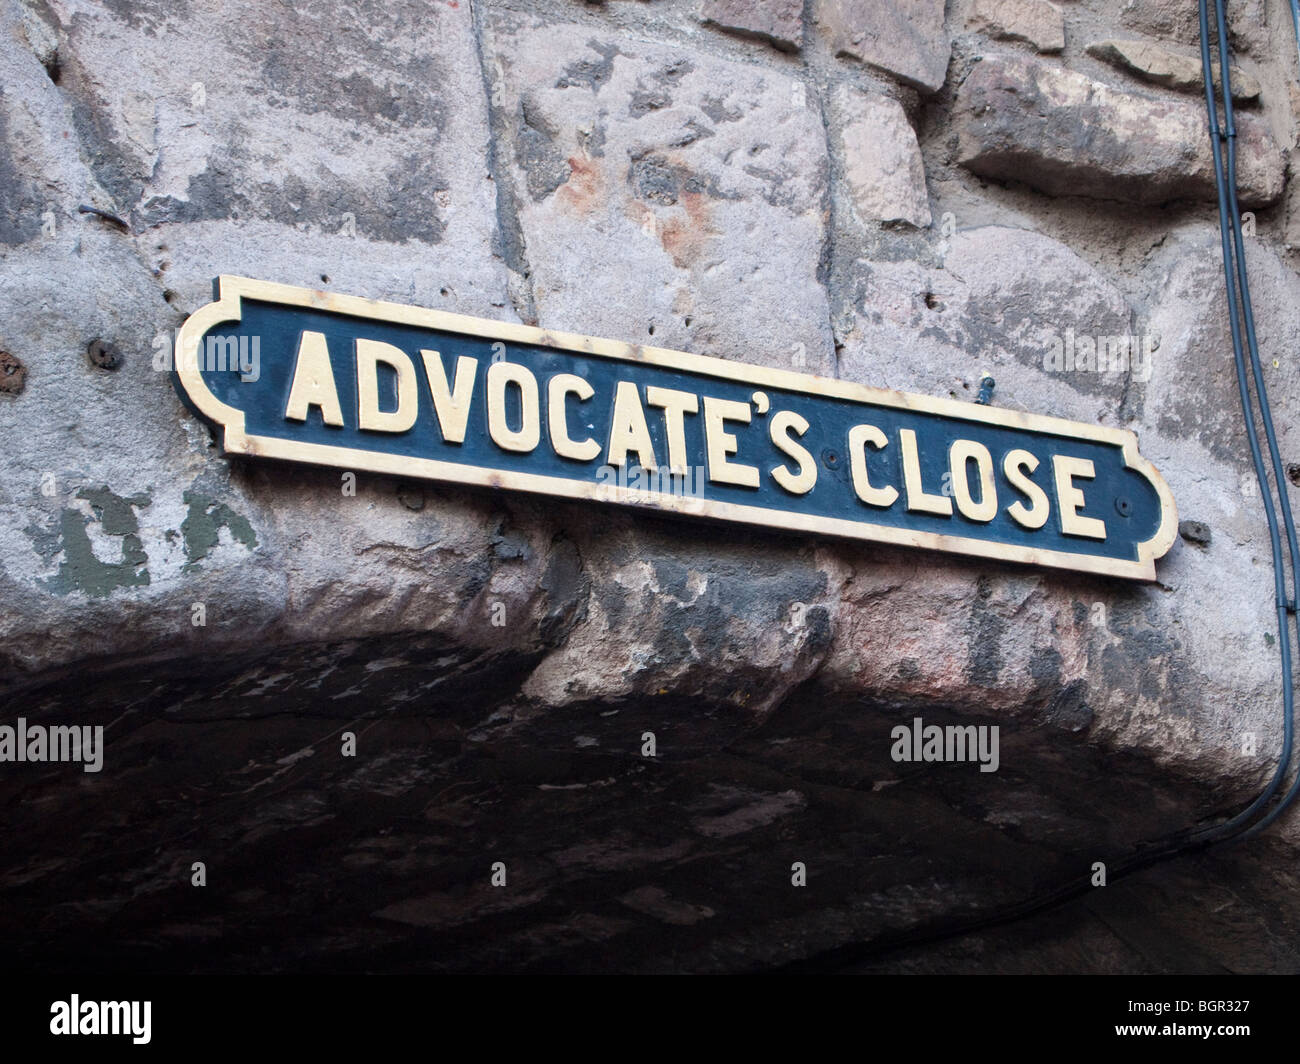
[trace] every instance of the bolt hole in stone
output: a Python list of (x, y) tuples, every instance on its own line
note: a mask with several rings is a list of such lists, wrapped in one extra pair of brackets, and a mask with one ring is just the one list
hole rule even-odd
[(398, 498), (402, 505), (409, 510), (416, 512), (423, 510), (425, 505), (425, 497), (422, 488), (417, 485), (404, 482), (398, 485), (397, 492)]
[(0, 350), (0, 394), (17, 395), (24, 391), (26, 371), (25, 367), (19, 359), (6, 351)]
[(320, 274), (320, 281), (324, 284), (330, 284), (330, 279), (327, 274)]
[(1198, 547), (1208, 547), (1212, 541), (1212, 534), (1208, 525), (1200, 521), (1184, 520), (1179, 523), (1178, 530), (1182, 539)]
[(945, 304), (932, 292), (926, 292), (924, 298), (924, 302), (929, 309), (941, 311), (945, 309)]
[(649, 335), (654, 335), (655, 329), (654, 325), (652, 323), (648, 328)]
[(88, 359), (91, 365), (106, 370), (116, 370), (122, 365), (123, 357), (119, 349), (112, 343), (100, 338), (96, 338), (89, 342), (86, 350)]
[(170, 305), (174, 305), (177, 298), (177, 293), (171, 289), (164, 289), (163, 296), (164, 300)]

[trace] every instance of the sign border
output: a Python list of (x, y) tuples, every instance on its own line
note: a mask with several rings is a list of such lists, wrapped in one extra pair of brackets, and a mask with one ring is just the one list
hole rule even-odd
[(244, 412), (217, 399), (203, 380), (197, 356), (199, 340), (217, 324), (242, 320), (242, 298), (469, 335), (484, 339), (547, 347), (616, 361), (640, 363), (742, 383), (931, 414), (962, 421), (1022, 429), (1060, 437), (1091, 440), (1121, 447), (1125, 466), (1149, 479), (1160, 501), (1162, 521), (1154, 536), (1138, 544), (1138, 560), (1132, 561), (810, 515), (741, 504), (652, 492), (636, 496), (634, 505), (650, 509), (774, 528), (1151, 582), (1156, 580), (1155, 561), (1169, 551), (1177, 535), (1177, 511), (1171, 490), (1156, 468), (1140, 455), (1137, 435), (1132, 431), (984, 405), (908, 393), (656, 347), (640, 345), (231, 275), (223, 274), (216, 279), (218, 298), (192, 313), (177, 332), (174, 373), (196, 410), (223, 428), (223, 450), (229, 453), (601, 502), (609, 502), (609, 488), (600, 483), (511, 471), (492, 470), (446, 461), (246, 434)]

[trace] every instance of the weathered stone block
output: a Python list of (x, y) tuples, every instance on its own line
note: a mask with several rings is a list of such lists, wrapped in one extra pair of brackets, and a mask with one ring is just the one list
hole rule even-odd
[(813, 16), (835, 53), (856, 59), (924, 92), (934, 93), (944, 84), (950, 52), (950, 41), (944, 27), (944, 0), (817, 0)]
[(1133, 381), (1129, 371), (1098, 371), (1095, 361), (1085, 369), (1052, 361), (1072, 337), (1127, 337), (1131, 331), (1132, 310), (1118, 286), (1065, 245), (1041, 234), (998, 225), (958, 231), (946, 246), (942, 268), (909, 261), (860, 263), (852, 281), (852, 325), (841, 337), (841, 375), (865, 383), (927, 394), (974, 399), (980, 375), (988, 371), (997, 381), (997, 403), (1088, 422), (1110, 418)]
[(863, 219), (887, 222), (903, 221), (918, 227), (929, 226), (931, 219), (925, 182), (924, 164), (915, 134), (900, 104), (891, 98), (846, 88), (836, 94), (836, 104), (842, 114), (840, 140), (845, 176), (856, 208)]
[(507, 305), (506, 274), (499, 259), (483, 254), (495, 231), (494, 189), (485, 162), (488, 152), (487, 99), (469, 7), (415, 2), (367, 5), (364, 19), (348, 4), (284, 5), (239, 1), (185, 12), (150, 3), (123, 3), (68, 17), (60, 28), (61, 91), (71, 103), (74, 124), (94, 174), (138, 232), (149, 231), (148, 264), (163, 271), (179, 306), (192, 309), (209, 298), (211, 277), (220, 272), (251, 272), (268, 279), (489, 315)]
[(974, 0), (966, 19), (966, 27), (998, 39), (1025, 41), (1042, 53), (1062, 52), (1065, 42), (1063, 13), (1060, 7), (1048, 0)]
[[(1216, 191), (1204, 109), (1191, 100), (1155, 98), (1121, 91), (1074, 72), (1028, 58), (1004, 57), (978, 62), (960, 88), (953, 114), (959, 134), (957, 161), (975, 174), (997, 180), (1023, 182), (1051, 195), (1074, 195), (1155, 205), (1177, 199), (1215, 200)], [(1238, 177), (1241, 202), (1246, 206), (1271, 204), (1281, 196), (1285, 179), (1283, 156), (1263, 120), (1245, 113), (1238, 118)]]
[[(1119, 12), (1119, 25), (1157, 39), (1191, 45), (1199, 43), (1199, 8), (1196, 2), (1185, 3), (1181, 0), (1127, 0)], [(1268, 35), (1265, 0), (1235, 0), (1226, 5), (1226, 18), (1232, 47), (1261, 55), (1268, 51)], [(1213, 4), (1210, 4), (1209, 14), (1212, 38), (1215, 33)]]
[(803, 28), (803, 0), (704, 0), (701, 10), (701, 18), (707, 23), (731, 32), (760, 38), (785, 51), (796, 51), (802, 46)]
[(518, 191), (519, 215), (539, 320), (548, 327), (816, 372), (827, 372), (833, 364), (825, 289), (817, 278), (825, 234), (828, 169), (824, 129), (802, 82), (758, 67), (727, 62), (687, 49), (596, 35), (575, 26), (546, 26), (507, 15), (495, 23), (493, 64), (500, 67), (502, 110), (509, 127), (511, 171)]
[[(1204, 84), (1201, 57), (1197, 54), (1180, 52), (1151, 42), (1131, 40), (1103, 40), (1088, 45), (1086, 50), (1088, 54), (1150, 82), (1183, 92), (1202, 93)], [(1230, 67), (1230, 76), (1234, 100), (1248, 103), (1257, 99), (1261, 91), (1259, 82), (1254, 76), (1236, 67)], [(1216, 89), (1221, 85), (1216, 72), (1215, 81)]]

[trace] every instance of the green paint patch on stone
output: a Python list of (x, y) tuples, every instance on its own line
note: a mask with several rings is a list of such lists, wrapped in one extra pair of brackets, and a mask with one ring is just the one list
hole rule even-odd
[(89, 502), (96, 519), (100, 522), (105, 534), (117, 536), (138, 533), (138, 523), (133, 509), (147, 507), (152, 502), (148, 495), (140, 494), (125, 498), (117, 496), (105, 486), (97, 488), (81, 488), (76, 497)]
[(188, 513), (181, 526), (187, 560), (183, 570), (189, 572), (201, 569), (199, 563), (218, 545), (220, 528), (225, 527), (235, 541), (251, 550), (257, 547), (257, 538), (248, 520), (235, 512), (231, 508), (208, 495), (197, 491), (185, 491), (182, 498), (188, 507)]
[[(135, 510), (151, 505), (151, 498), (144, 493), (122, 498), (105, 486), (95, 488), (81, 488), (76, 497), (90, 503), (93, 517), (88, 517), (76, 509), (64, 508), (60, 513), (56, 552), (64, 555), (57, 573), (42, 583), (60, 595), (80, 591), (92, 597), (106, 597), (118, 588), (145, 586), (150, 583), (146, 553), (138, 534), (139, 528)], [(121, 538), (121, 557), (118, 561), (104, 562), (95, 555), (87, 528), (93, 519), (98, 523), (103, 534)]]

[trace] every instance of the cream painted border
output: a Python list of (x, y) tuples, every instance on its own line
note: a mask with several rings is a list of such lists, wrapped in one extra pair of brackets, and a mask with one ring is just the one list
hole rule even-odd
[(189, 399), (204, 416), (223, 427), (225, 452), (589, 500), (609, 500), (610, 490), (602, 484), (326, 445), (246, 435), (244, 413), (216, 399), (203, 380), (196, 358), (199, 340), (218, 323), (241, 320), (242, 297), (293, 307), (301, 307), (503, 341), (541, 346), (628, 362), (636, 362), (748, 384), (937, 415), (950, 418), (1120, 446), (1126, 466), (1145, 476), (1157, 491), (1163, 519), (1154, 537), (1140, 544), (1138, 561), (1127, 561), (807, 515), (733, 503), (653, 494), (637, 497), (636, 506), (795, 531), (809, 532), (1147, 581), (1155, 580), (1155, 561), (1167, 552), (1176, 538), (1177, 514), (1172, 492), (1158, 471), (1139, 454), (1137, 436), (1129, 431), (983, 405), (898, 392), (845, 381), (756, 366), (654, 347), (642, 346), (223, 274), (218, 280), (219, 299), (192, 314), (176, 335), (176, 374)]

